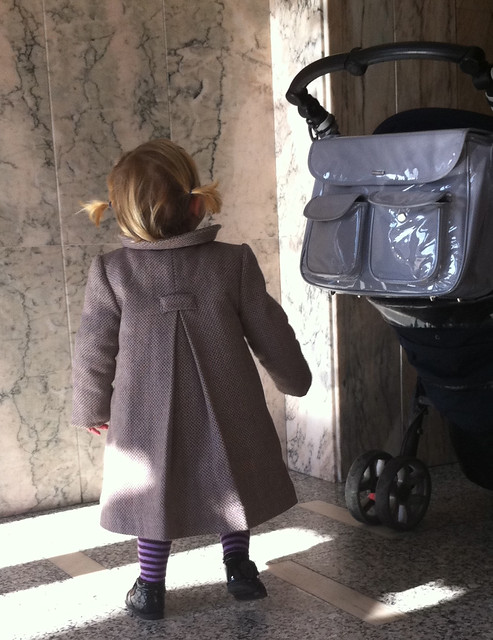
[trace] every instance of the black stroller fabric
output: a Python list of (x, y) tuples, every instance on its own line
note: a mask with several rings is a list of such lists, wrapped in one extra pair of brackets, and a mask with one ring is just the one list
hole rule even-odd
[(454, 329), (395, 328), (409, 362), (416, 370), (425, 394), (448, 423), (451, 442), (464, 474), (473, 482), (487, 489), (493, 489), (493, 325), (482, 327), (474, 327)]
[[(493, 489), (493, 296), (471, 303), (424, 301), (410, 303), (403, 300), (386, 301), (382, 299), (371, 299), (372, 303), (393, 326), (410, 363), (416, 371), (425, 394), (440, 413), (448, 422), (451, 441), (464, 474), (473, 482), (487, 489)], [(493, 131), (493, 117), (466, 111), (450, 109), (431, 108), (410, 110), (394, 115), (378, 126), (375, 134), (457, 128), (469, 128)], [(407, 326), (400, 326), (391, 320), (396, 317), (409, 320)]]
[[(432, 328), (400, 328), (396, 329), (399, 335), (400, 341), (407, 354), (409, 362), (416, 370), (422, 380), (434, 384), (440, 384), (450, 389), (477, 388), (493, 382), (493, 325), (480, 327), (438, 329)], [(493, 423), (493, 415), (485, 415), (480, 422), (487, 420)], [(474, 407), (467, 407), (467, 412), (475, 412)], [(476, 416), (473, 422), (480, 420), (480, 416)]]
[(444, 129), (467, 128), (489, 131), (493, 131), (493, 117), (479, 113), (463, 110), (444, 108), (419, 108), (400, 112), (388, 118), (375, 129), (374, 134), (397, 133), (438, 130)]

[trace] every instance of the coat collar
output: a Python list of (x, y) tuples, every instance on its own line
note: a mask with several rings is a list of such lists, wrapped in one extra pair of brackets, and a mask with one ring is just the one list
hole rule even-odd
[(144, 241), (136, 242), (131, 239), (124, 236), (120, 236), (120, 240), (124, 247), (131, 249), (146, 250), (159, 250), (180, 248), (190, 246), (197, 245), (213, 241), (222, 225), (216, 224), (210, 226), (201, 228), (196, 230), (161, 240), (150, 242)]

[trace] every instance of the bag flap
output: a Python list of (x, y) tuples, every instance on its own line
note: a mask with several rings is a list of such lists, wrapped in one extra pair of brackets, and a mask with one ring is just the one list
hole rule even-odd
[(433, 192), (426, 191), (422, 191), (415, 189), (406, 189), (408, 190), (390, 191), (384, 190), (371, 193), (368, 197), (368, 201), (373, 204), (385, 206), (389, 208), (409, 209), (416, 208), (422, 208), (427, 206), (449, 201), (451, 197), (450, 193), (437, 191)]
[(315, 178), (339, 186), (427, 183), (441, 179), (449, 173), (457, 163), (461, 155), (468, 129), (445, 130), (347, 137), (333, 137), (314, 141), (311, 146), (308, 162), (310, 171)]
[(325, 221), (335, 220), (342, 217), (360, 196), (354, 193), (352, 194), (329, 194), (315, 197), (306, 204), (304, 211), (304, 216), (310, 220)]

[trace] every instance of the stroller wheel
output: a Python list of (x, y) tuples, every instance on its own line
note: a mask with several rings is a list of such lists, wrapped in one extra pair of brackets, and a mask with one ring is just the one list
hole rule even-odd
[(426, 513), (429, 504), (431, 493), (431, 479), (428, 469), (419, 459), (412, 457), (403, 457), (399, 456), (390, 461), (383, 471), (378, 481), (376, 489), (376, 513), (382, 524), (401, 531), (410, 530), (420, 522)]
[(378, 481), (386, 465), (393, 456), (383, 451), (373, 450), (363, 454), (356, 459), (351, 466), (348, 473), (345, 486), (345, 499), (347, 507), (352, 516), (360, 522), (372, 525), (381, 524), (375, 508), (375, 493)]

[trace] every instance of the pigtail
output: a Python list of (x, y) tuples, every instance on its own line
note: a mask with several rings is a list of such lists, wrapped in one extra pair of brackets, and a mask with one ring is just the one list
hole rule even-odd
[(98, 228), (105, 212), (109, 207), (111, 203), (107, 202), (93, 200), (93, 201), (86, 203), (82, 204), (82, 210), (86, 211), (90, 219)]
[(190, 193), (192, 195), (201, 197), (204, 204), (205, 211), (210, 214), (215, 214), (221, 212), (222, 202), (222, 197), (218, 189), (218, 182), (214, 182), (202, 186), (198, 186), (192, 189)]

